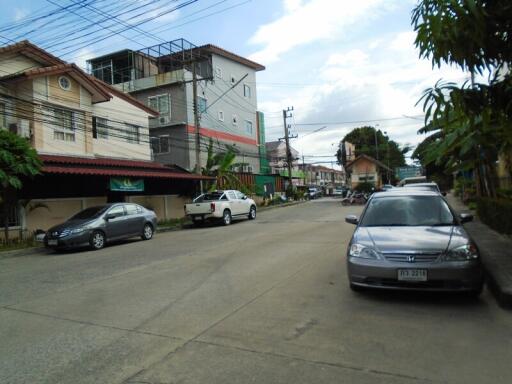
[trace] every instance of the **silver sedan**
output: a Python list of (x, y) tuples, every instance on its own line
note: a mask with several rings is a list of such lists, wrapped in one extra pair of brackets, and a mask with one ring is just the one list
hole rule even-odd
[(355, 290), (365, 287), (388, 289), (434, 290), (445, 291), (464, 291), (477, 295), (481, 293), (483, 286), (483, 272), (478, 249), (461, 224), (472, 219), (470, 214), (462, 214), (458, 217), (439, 193), (419, 190), (396, 190), (374, 194), (368, 202), (360, 219), (352, 215), (346, 217), (346, 222), (357, 225), (347, 250), (348, 275), (351, 288)]

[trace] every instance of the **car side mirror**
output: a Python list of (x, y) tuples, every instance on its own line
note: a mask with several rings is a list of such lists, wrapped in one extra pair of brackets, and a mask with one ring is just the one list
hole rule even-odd
[(469, 222), (473, 221), (473, 215), (469, 213), (461, 213), (459, 216), (460, 222), (463, 223)]
[(105, 220), (108, 221), (117, 217), (117, 215), (113, 213), (109, 213), (105, 216)]
[(247, 196), (244, 195), (242, 198), (242, 200), (247, 200)]
[(357, 225), (359, 220), (358, 221), (358, 217), (354, 215), (349, 215), (345, 217), (345, 220), (347, 223)]
[(447, 193), (443, 191), (442, 193), (441, 191), (442, 196), (446, 196), (447, 194)]

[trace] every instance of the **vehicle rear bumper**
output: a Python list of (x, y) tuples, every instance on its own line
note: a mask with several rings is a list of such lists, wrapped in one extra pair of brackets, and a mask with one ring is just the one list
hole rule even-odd
[[(480, 262), (448, 262), (418, 263), (390, 262), (382, 260), (372, 260), (349, 257), (347, 264), (350, 283), (358, 286), (384, 289), (407, 290), (463, 291), (472, 291), (479, 290), (483, 282), (483, 270)], [(414, 281), (402, 281), (398, 280), (398, 269), (423, 269), (427, 270), (427, 281), (418, 282)]]
[(223, 218), (221, 214), (216, 215), (215, 213), (208, 213), (206, 214), (188, 214), (187, 216), (193, 221), (202, 220), (206, 221), (211, 220), (215, 220)]

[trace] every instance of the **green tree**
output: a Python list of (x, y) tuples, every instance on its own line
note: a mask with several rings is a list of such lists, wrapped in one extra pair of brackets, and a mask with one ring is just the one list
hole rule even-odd
[(9, 233), (8, 229), (9, 223), (9, 212), (15, 205), (17, 201), (17, 191), (22, 188), (22, 181), (24, 177), (32, 177), (40, 173), (42, 164), (37, 155), (36, 151), (32, 148), (27, 140), (15, 134), (5, 130), (0, 130), (0, 201), (2, 208), (2, 220), (4, 227), (4, 235), (7, 242), (9, 238)]
[(494, 164), (499, 152), (508, 153), (512, 150), (512, 80), (509, 69), (512, 59), (512, 3), (508, 0), (421, 0), (412, 12), (412, 23), (417, 34), (415, 44), (420, 52), (420, 57), (430, 59), (434, 67), (444, 64), (455, 65), (470, 72), (473, 80), (475, 74), (489, 73), (489, 80), (485, 83), (467, 82), (461, 86), (451, 83), (438, 82), (435, 86), (425, 91), (421, 99), (425, 113), (425, 126), (418, 132), (434, 135), (428, 139), (422, 151), (423, 161), (445, 167), (446, 171), (470, 169), (474, 170), (478, 195), (496, 196), (496, 189), (494, 183)]
[[(380, 160), (383, 163), (392, 169), (405, 165), (405, 155), (409, 150), (408, 146), (401, 148), (398, 143), (390, 139), (380, 130), (376, 130), (374, 127), (368, 126), (355, 128), (344, 137), (341, 142), (347, 141), (355, 145), (355, 154), (356, 156), (364, 154)], [(343, 157), (340, 148), (336, 154), (339, 164), (343, 164)]]
[(226, 189), (241, 189), (241, 183), (232, 170), (233, 168), (236, 157), (236, 150), (232, 147), (227, 145), (225, 151), (217, 152), (214, 151), (214, 144), (212, 139), (210, 139), (208, 148), (206, 165), (202, 170), (203, 175), (211, 176), (216, 178), (216, 181), (212, 183), (208, 189), (213, 190), (217, 189), (219, 184)]

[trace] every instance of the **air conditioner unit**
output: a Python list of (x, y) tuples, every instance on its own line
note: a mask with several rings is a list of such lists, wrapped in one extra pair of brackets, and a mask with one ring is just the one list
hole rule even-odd
[(170, 123), (170, 117), (168, 116), (162, 116), (158, 117), (158, 124), (161, 125), (166, 125)]

